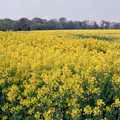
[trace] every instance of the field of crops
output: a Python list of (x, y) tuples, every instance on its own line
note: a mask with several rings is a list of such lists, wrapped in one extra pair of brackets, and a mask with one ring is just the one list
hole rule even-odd
[(87, 30), (61, 31), (42, 31), (20, 32), (0, 32), (0, 120), (120, 120), (120, 30)]

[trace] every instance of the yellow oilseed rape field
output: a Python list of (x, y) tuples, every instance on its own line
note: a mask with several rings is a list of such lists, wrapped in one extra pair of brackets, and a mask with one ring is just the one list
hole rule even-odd
[(15, 32), (0, 32), (0, 119), (3, 120), (119, 120), (120, 118), (120, 30), (62, 30), (56, 31), (47, 31)]

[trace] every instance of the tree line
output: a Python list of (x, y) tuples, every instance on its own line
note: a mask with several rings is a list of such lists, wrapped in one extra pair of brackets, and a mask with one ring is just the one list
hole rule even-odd
[(30, 20), (27, 18), (20, 18), (19, 20), (5, 19), (0, 19), (0, 30), (5, 31), (9, 30), (16, 31), (21, 31), (38, 30), (48, 30), (65, 29), (120, 29), (120, 23), (118, 22), (111, 22), (103, 20), (99, 23), (95, 21), (83, 20), (85, 21), (76, 21), (68, 20), (64, 17), (62, 17), (58, 19), (45, 20), (47, 19), (38, 18), (34, 18), (31, 20)]

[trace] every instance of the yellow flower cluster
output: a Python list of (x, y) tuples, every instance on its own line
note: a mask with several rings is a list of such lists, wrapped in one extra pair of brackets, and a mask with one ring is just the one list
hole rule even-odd
[(120, 30), (75, 30), (73, 31), (59, 30), (57, 31), (42, 31), (20, 32), (0, 32), (0, 115), (0, 119), (3, 120), (67, 120), (100, 120), (104, 119), (109, 120), (120, 120)]

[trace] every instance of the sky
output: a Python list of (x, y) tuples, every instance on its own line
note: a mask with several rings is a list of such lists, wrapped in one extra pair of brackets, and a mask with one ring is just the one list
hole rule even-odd
[(0, 19), (7, 18), (15, 19), (15, 20), (20, 18), (22, 17), (26, 17), (30, 19), (35, 18), (33, 17), (38, 17), (47, 19), (51, 19), (56, 18), (65, 17), (69, 20), (97, 20), (95, 21), (103, 20), (116, 21), (120, 21), (120, 13), (119, 15), (120, 9), (120, 0), (0, 0)]

